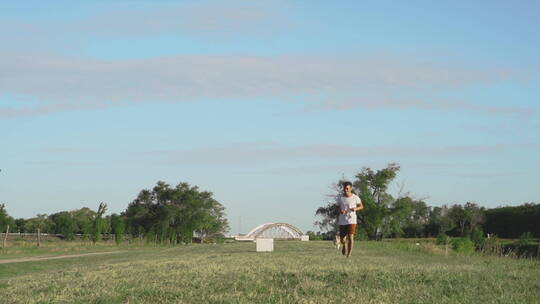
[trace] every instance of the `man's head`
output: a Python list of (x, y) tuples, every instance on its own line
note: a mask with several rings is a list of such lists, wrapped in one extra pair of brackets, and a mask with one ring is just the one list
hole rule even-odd
[(343, 194), (348, 197), (352, 195), (352, 183), (348, 181), (345, 181), (343, 184)]

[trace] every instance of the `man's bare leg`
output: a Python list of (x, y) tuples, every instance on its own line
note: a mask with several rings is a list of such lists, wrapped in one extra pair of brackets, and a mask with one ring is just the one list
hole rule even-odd
[(351, 255), (353, 247), (354, 241), (354, 234), (347, 234), (346, 238), (347, 240), (347, 257), (349, 257)]

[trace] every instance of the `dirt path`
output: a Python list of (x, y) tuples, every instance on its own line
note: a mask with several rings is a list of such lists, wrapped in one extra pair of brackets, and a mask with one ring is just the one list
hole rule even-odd
[(83, 254), (67, 255), (54, 256), (40, 257), (34, 257), (24, 258), (12, 259), (0, 260), (0, 264), (15, 263), (21, 262), (38, 261), (46, 260), (59, 259), (78, 257), (106, 254), (121, 253), (126, 252), (124, 251), (114, 251), (110, 252), (103, 252), (87, 253)]

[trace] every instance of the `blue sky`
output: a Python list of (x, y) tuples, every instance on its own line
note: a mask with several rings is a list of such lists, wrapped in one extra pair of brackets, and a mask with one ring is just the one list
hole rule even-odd
[(12, 216), (28, 218), (38, 214), (98, 206), (100, 201), (108, 202), (110, 212), (122, 212), (141, 189), (151, 188), (160, 179), (172, 184), (188, 182), (212, 193), (225, 207), (233, 232), (245, 232), (264, 222), (289, 222), (304, 230), (314, 230), (315, 210), (326, 203), (332, 184), (343, 176), (350, 179), (365, 166), (378, 170), (395, 161), (403, 167), (391, 189), (395, 195), (401, 189), (433, 206), (471, 201), (487, 207), (540, 201), (536, 172), (540, 172), (540, 111), (540, 38), (537, 34), (540, 22), (536, 16), (540, 6), (537, 1), (436, 1), (152, 1), (27, 1), (0, 4), (0, 199)]

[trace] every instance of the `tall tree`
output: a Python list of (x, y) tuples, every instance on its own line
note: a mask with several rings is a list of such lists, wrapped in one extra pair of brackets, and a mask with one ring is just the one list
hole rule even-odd
[(441, 233), (445, 234), (455, 228), (455, 223), (449, 215), (449, 210), (448, 206), (444, 205), (441, 207), (433, 207), (429, 212), (428, 221), (424, 229), (426, 235), (434, 237)]
[(27, 232), (34, 233), (36, 233), (39, 228), (42, 233), (55, 233), (54, 229), (55, 225), (51, 218), (51, 217), (46, 214), (37, 214), (37, 216), (33, 218), (26, 220), (25, 227), (27, 230)]
[[(356, 213), (359, 219), (366, 231), (369, 238), (374, 239), (383, 237), (383, 235), (389, 235), (394, 232), (401, 231), (401, 222), (398, 226), (393, 219), (402, 216), (402, 207), (399, 203), (394, 210), (390, 209), (396, 200), (387, 192), (390, 183), (396, 176), (400, 168), (398, 164), (392, 163), (385, 168), (375, 171), (369, 168), (364, 167), (361, 172), (356, 175), (356, 179), (353, 183), (353, 192), (357, 194), (361, 199), (364, 206), (363, 210)], [(336, 227), (336, 221), (339, 215), (339, 209), (335, 201), (335, 197), (340, 194), (343, 180), (340, 180), (334, 188), (335, 194), (331, 196), (331, 201), (325, 206), (321, 207), (316, 210), (316, 214), (323, 219), (314, 223), (323, 230), (328, 231), (335, 231)], [(393, 210), (397, 213), (391, 216)]]
[(10, 227), (10, 231), (13, 231), (14, 229), (15, 224), (15, 220), (8, 214), (4, 204), (0, 204), (0, 232), (5, 232), (7, 228), (8, 224)]
[(480, 227), (480, 225), (484, 223), (485, 221), (485, 215), (484, 217), (485, 208), (479, 206), (478, 204), (470, 202), (468, 202), (463, 206), (465, 216), (467, 221), (467, 233), (469, 233)]
[(458, 235), (460, 236), (464, 236), (465, 234), (466, 225), (467, 221), (463, 207), (461, 204), (455, 204), (450, 207), (448, 215), (452, 220), (455, 224), (455, 225), (458, 230)]
[(327, 205), (320, 207), (316, 210), (315, 215), (321, 217), (321, 220), (316, 221), (314, 224), (320, 228), (324, 233), (329, 234), (333, 238), (336, 234), (338, 230), (339, 226), (337, 221), (340, 213), (340, 209), (337, 202), (338, 196), (342, 194), (343, 185), (346, 179), (342, 178), (341, 180), (334, 184), (331, 188), (331, 193), (325, 196), (329, 199), (328, 200)]
[(404, 230), (406, 226), (410, 223), (413, 212), (413, 200), (409, 197), (401, 197), (394, 201), (388, 209), (387, 214), (387, 224), (384, 228), (384, 235), (390, 235), (396, 237), (400, 237), (404, 235), (405, 231)]
[(119, 244), (123, 241), (126, 226), (124, 217), (116, 214), (112, 214), (110, 220), (111, 220), (111, 224), (112, 232), (115, 236), (115, 241), (118, 245)]
[(187, 183), (179, 183), (175, 188), (164, 182), (160, 181), (152, 190), (142, 190), (134, 201), (130, 203), (127, 209), (123, 214), (126, 218), (126, 222), (129, 233), (138, 236), (142, 234), (151, 236), (160, 242), (167, 241), (174, 243), (181, 241), (190, 243), (194, 232), (198, 232), (203, 237), (228, 231), (228, 223), (225, 217), (223, 206), (213, 198), (212, 192), (201, 191), (195, 186), (191, 186)]
[(316, 211), (315, 215), (320, 216), (321, 220), (316, 221), (315, 223), (323, 232), (328, 233), (335, 235), (337, 232), (337, 220), (340, 214), (340, 210), (338, 204), (334, 201), (329, 201), (326, 206), (319, 207)]
[(486, 210), (485, 213), (486, 220), (484, 225), (484, 229), (486, 233), (496, 234), (500, 237), (509, 238), (516, 238), (527, 232), (531, 232), (535, 238), (540, 238), (540, 204), (530, 203), (526, 203), (518, 206), (505, 206)]
[(394, 198), (387, 192), (389, 184), (396, 176), (400, 168), (398, 164), (392, 163), (385, 168), (380, 170), (374, 171), (370, 168), (364, 167), (361, 172), (356, 175), (356, 179), (353, 184), (355, 191), (357, 191), (364, 205), (364, 209), (358, 215), (365, 228), (368, 235), (371, 239), (378, 239), (383, 237), (385, 232), (387, 233), (391, 230), (383, 228), (390, 225), (389, 210), (389, 206), (394, 202)]
[(425, 227), (429, 221), (429, 216), (431, 209), (424, 201), (420, 200), (411, 200), (412, 208), (412, 214), (408, 219), (404, 229), (405, 235), (407, 237), (425, 237)]
[(93, 222), (92, 233), (92, 239), (93, 243), (96, 243), (97, 241), (101, 240), (102, 234), (104, 232), (106, 223), (105, 219), (103, 217), (104, 213), (106, 212), (107, 206), (106, 204), (102, 202), (99, 206), (94, 218)]
[(465, 236), (476, 228), (482, 223), (484, 222), (484, 209), (479, 206), (475, 203), (468, 202), (464, 205), (456, 204), (451, 206), (449, 210), (448, 216), (454, 221), (455, 225), (458, 230), (458, 235)]
[(26, 231), (26, 220), (24, 218), (20, 218), (15, 220), (15, 228), (17, 232), (21, 233), (25, 233)]
[(75, 235), (76, 226), (75, 222), (70, 213), (66, 211), (62, 211), (49, 216), (54, 224), (54, 233), (62, 235), (63, 238), (69, 240), (73, 240)]
[(199, 218), (199, 223), (195, 230), (201, 237), (203, 242), (206, 237), (221, 236), (222, 232), (227, 231), (228, 227), (227, 221), (225, 217), (225, 209), (219, 202), (214, 199), (210, 197), (205, 198), (204, 210), (210, 210), (207, 212), (202, 212)]
[(91, 237), (93, 227), (93, 223), (97, 213), (89, 208), (84, 206), (83, 208), (71, 211), (70, 212), (75, 222), (76, 226), (77, 233), (82, 234), (84, 239), (90, 239)]

